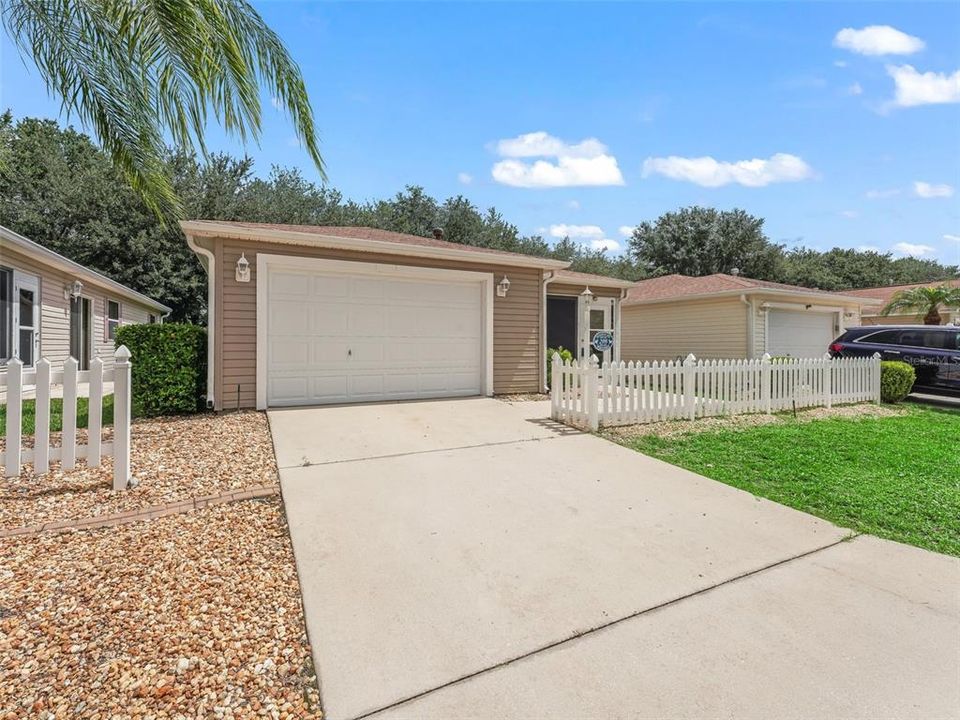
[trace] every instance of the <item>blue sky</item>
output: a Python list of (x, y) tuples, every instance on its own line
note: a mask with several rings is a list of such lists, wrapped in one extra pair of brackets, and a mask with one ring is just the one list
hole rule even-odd
[[(262, 2), (256, 6), (285, 41), (304, 72), (317, 117), (331, 184), (355, 199), (386, 197), (413, 183), (439, 198), (463, 193), (482, 209), (494, 205), (524, 233), (573, 234), (585, 244), (621, 245), (630, 226), (688, 204), (742, 208), (763, 218), (773, 241), (818, 248), (867, 247), (960, 263), (960, 3), (745, 4), (641, 3), (485, 4)], [(4, 38), (0, 42), (0, 107), (11, 107), (15, 115), (57, 116), (59, 108)], [(264, 175), (272, 163), (300, 166), (308, 177), (317, 177), (284, 117), (265, 96), (267, 118), (261, 144), (246, 147)], [(212, 127), (211, 146), (240, 154), (244, 148)]]

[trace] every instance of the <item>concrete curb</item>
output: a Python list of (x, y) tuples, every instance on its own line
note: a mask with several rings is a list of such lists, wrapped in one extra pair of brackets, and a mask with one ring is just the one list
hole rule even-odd
[(6, 529), (0, 529), (0, 539), (15, 537), (30, 537), (45, 533), (61, 533), (76, 530), (87, 530), (107, 528), (206, 508), (212, 506), (253, 499), (280, 495), (279, 485), (261, 485), (220, 493), (181, 500), (161, 505), (155, 505), (124, 512), (76, 519), (51, 521), (38, 525)]

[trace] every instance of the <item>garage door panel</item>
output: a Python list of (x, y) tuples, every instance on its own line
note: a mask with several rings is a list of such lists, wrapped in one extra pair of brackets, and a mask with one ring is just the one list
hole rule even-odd
[(482, 284), (478, 281), (426, 282), (420, 279), (275, 270), (269, 273), (267, 307), (267, 401), (269, 405), (315, 404), (480, 394), (482, 390), (484, 333)]
[(770, 355), (813, 358), (822, 356), (834, 338), (835, 313), (825, 312), (809, 312), (782, 310), (770, 310), (768, 316), (768, 344), (767, 351)]

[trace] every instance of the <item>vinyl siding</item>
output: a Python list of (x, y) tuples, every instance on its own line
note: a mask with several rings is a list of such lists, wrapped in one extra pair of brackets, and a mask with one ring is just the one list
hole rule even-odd
[[(60, 367), (69, 356), (70, 301), (64, 297), (64, 287), (75, 280), (74, 276), (44, 265), (32, 258), (4, 247), (0, 261), (0, 266), (17, 270), (39, 277), (41, 305), (40, 322), (40, 357), (46, 357), (55, 368)], [(133, 324), (146, 322), (152, 310), (137, 303), (114, 296), (106, 289), (84, 279), (83, 296), (91, 300), (93, 343), (93, 353), (109, 365), (113, 363), (114, 343), (106, 337), (105, 320), (107, 299), (118, 300), (121, 305), (121, 324)], [(6, 370), (0, 366), (0, 372)]]
[(621, 359), (625, 361), (649, 361), (681, 358), (691, 353), (700, 358), (741, 358), (747, 355), (747, 321), (746, 308), (738, 298), (663, 303), (643, 305), (625, 305), (621, 307), (623, 334), (621, 340)]
[[(493, 337), (494, 393), (535, 392), (539, 389), (541, 368), (540, 335), (541, 271), (536, 269), (398, 256), (241, 240), (217, 239), (203, 243), (213, 249), (216, 259), (216, 316), (214, 346), (214, 387), (219, 390), (215, 398), (215, 409), (254, 407), (256, 402), (256, 309), (257, 251), (269, 254), (484, 272), (492, 272), (498, 282), (506, 273), (511, 283), (507, 298), (494, 297)], [(242, 252), (250, 263), (251, 281), (239, 284), (235, 279), (236, 263)]]

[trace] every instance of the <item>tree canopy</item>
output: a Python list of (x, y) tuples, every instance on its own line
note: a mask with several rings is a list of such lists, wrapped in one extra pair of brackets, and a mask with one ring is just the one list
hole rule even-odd
[[(685, 208), (640, 225), (630, 240), (628, 252), (619, 256), (591, 249), (567, 238), (551, 244), (538, 235), (525, 235), (494, 208), (482, 210), (461, 194), (439, 202), (418, 186), (408, 186), (389, 199), (357, 201), (345, 197), (337, 190), (311, 182), (297, 169), (274, 166), (265, 177), (257, 176), (252, 160), (217, 153), (201, 160), (192, 151), (167, 150), (162, 165), (189, 218), (294, 224), (364, 226), (428, 236), (439, 226), (449, 241), (571, 261), (571, 269), (632, 280), (673, 272), (695, 275), (740, 269), (742, 275), (831, 290), (938, 280), (955, 276), (958, 269), (925, 260), (835, 248), (827, 253), (803, 248), (789, 251), (769, 241), (763, 230), (763, 221), (741, 210), (722, 211), (706, 208)], [(171, 306), (174, 320), (204, 321), (206, 277), (177, 225), (163, 224), (88, 136), (50, 120), (25, 118), (15, 122), (9, 112), (0, 117), (0, 153), (7, 169), (0, 168), (0, 224)]]

